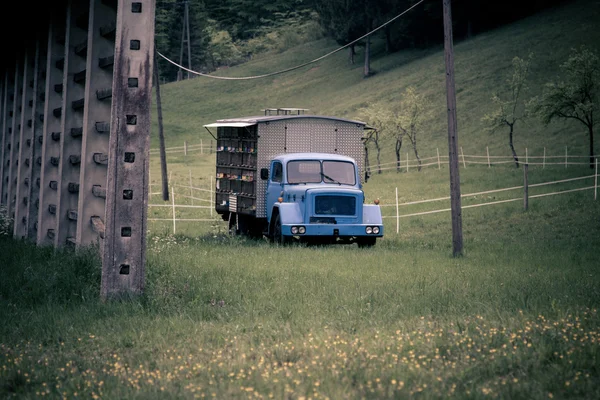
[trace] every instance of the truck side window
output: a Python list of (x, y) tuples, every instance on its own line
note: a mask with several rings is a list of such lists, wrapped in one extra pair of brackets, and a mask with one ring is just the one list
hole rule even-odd
[(275, 162), (274, 164), (273, 162), (272, 181), (275, 182), (282, 182), (283, 174), (283, 168), (281, 163), (277, 162)]

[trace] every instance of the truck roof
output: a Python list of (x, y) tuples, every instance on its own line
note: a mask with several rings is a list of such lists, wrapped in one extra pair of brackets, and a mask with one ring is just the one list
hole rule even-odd
[(285, 163), (291, 160), (326, 160), (345, 161), (355, 163), (356, 161), (352, 158), (344, 155), (329, 153), (289, 153), (280, 155), (274, 158), (274, 160), (278, 160)]
[(253, 116), (223, 119), (218, 119), (215, 123), (204, 125), (205, 128), (216, 127), (243, 127), (255, 125), (259, 123), (266, 122), (283, 120), (314, 119), (324, 119), (360, 125), (364, 126), (367, 129), (371, 129), (365, 122), (330, 116), (312, 115), (306, 115), (273, 115)]

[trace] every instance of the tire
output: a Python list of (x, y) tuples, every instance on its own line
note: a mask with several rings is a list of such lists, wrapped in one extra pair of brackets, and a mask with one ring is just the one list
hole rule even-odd
[(359, 248), (368, 248), (373, 247), (376, 243), (376, 237), (364, 237), (366, 238), (361, 238), (357, 239), (357, 244)]
[(281, 215), (277, 214), (274, 224), (273, 235), (272, 235), (274, 242), (283, 245), (291, 243), (291, 237), (286, 236), (282, 235), (282, 229), (280, 216)]

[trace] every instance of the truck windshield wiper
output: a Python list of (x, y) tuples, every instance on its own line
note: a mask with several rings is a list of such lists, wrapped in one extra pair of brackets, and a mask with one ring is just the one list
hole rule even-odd
[(342, 185), (342, 183), (330, 177), (322, 172), (320, 173), (322, 177), (327, 179), (333, 182), (333, 183), (337, 183), (338, 185)]

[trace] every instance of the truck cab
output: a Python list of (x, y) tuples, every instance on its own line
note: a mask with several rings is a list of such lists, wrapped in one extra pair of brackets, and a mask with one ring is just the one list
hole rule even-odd
[(260, 172), (261, 179), (266, 181), (265, 201), (267, 213), (267, 235), (273, 242), (286, 243), (299, 240), (310, 243), (357, 243), (361, 248), (376, 245), (376, 239), (383, 236), (384, 230), (380, 208), (377, 204), (365, 204), (365, 198), (361, 183), (358, 165), (353, 158), (337, 154), (321, 153), (289, 153), (277, 156), (271, 160), (269, 168), (263, 168)]

